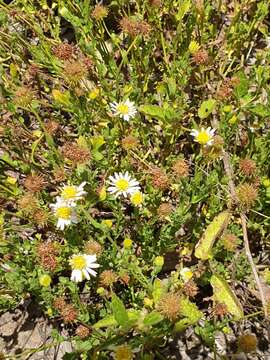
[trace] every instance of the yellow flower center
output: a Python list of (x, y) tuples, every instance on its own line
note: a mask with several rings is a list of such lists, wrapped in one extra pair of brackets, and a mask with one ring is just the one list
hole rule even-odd
[(133, 195), (132, 193), (131, 200), (131, 201), (134, 205), (138, 205), (142, 204), (143, 200), (143, 196), (141, 192), (139, 191), (135, 192)]
[(129, 182), (125, 179), (120, 179), (116, 181), (115, 185), (118, 189), (122, 191), (126, 191), (127, 190), (129, 186)]
[(129, 112), (129, 107), (127, 105), (123, 104), (119, 104), (117, 108), (117, 111), (122, 114), (125, 115), (127, 115)]
[(56, 216), (59, 218), (67, 220), (70, 219), (72, 211), (71, 208), (66, 206), (67, 207), (59, 207), (56, 211)]
[(77, 270), (82, 270), (86, 268), (87, 263), (85, 258), (83, 257), (85, 256), (80, 255), (76, 255), (75, 257), (74, 255), (70, 262), (72, 269)]
[(75, 198), (77, 194), (77, 190), (76, 187), (72, 186), (66, 186), (63, 190), (61, 194), (61, 197), (66, 200), (69, 200)]
[(211, 137), (206, 131), (203, 131), (199, 132), (199, 133), (197, 137), (197, 141), (201, 144), (203, 145), (207, 144), (210, 139), (211, 141)]

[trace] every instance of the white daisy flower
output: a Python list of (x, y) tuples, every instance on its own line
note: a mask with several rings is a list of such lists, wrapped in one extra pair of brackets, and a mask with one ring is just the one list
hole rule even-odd
[(215, 134), (215, 129), (211, 129), (211, 127), (209, 127), (206, 129), (203, 128), (203, 127), (199, 130), (193, 129), (191, 132), (191, 134), (194, 138), (194, 140), (204, 146), (209, 146), (213, 144), (213, 138)]
[(77, 216), (74, 208), (75, 204), (76, 203), (70, 203), (66, 201), (65, 201), (59, 197), (56, 198), (56, 203), (50, 205), (57, 219), (58, 219), (57, 226), (60, 230), (63, 230), (65, 226), (69, 225), (73, 223), (77, 223)]
[(71, 280), (77, 282), (81, 282), (85, 277), (88, 281), (89, 280), (91, 275), (95, 277), (97, 273), (92, 269), (97, 268), (101, 265), (96, 263), (97, 257), (96, 259), (96, 255), (79, 254), (75, 254), (77, 255), (73, 255), (69, 260), (69, 263), (72, 269), (71, 278)]
[(84, 191), (84, 187), (86, 184), (86, 182), (82, 182), (79, 186), (71, 185), (66, 185), (62, 188), (61, 193), (61, 199), (69, 203), (72, 203), (83, 198), (84, 195), (86, 195), (86, 191)]
[(131, 195), (135, 192), (140, 190), (139, 182), (135, 179), (132, 179), (128, 172), (124, 172), (126, 173), (115, 173), (114, 176), (109, 176), (109, 180), (108, 182), (111, 186), (108, 187), (108, 191), (112, 194), (115, 194), (116, 197), (120, 196), (118, 195), (122, 195), (126, 198), (128, 194), (132, 194)]
[(128, 121), (135, 116), (137, 112), (134, 102), (133, 102), (128, 99), (126, 101), (117, 103), (116, 101), (110, 104), (112, 111), (115, 116), (118, 116), (126, 121)]

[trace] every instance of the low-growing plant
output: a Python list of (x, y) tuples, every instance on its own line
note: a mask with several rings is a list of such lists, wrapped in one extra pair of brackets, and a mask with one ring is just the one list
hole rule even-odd
[[(38, 304), (47, 318), (66, 327), (68, 336), (55, 329), (52, 333), (53, 345), (69, 339), (74, 344), (75, 352), (64, 355), (64, 359), (162, 359), (170, 339), (184, 334), (190, 328), (218, 359), (215, 334), (235, 331), (253, 316), (260, 322), (269, 318), (269, 275), (269, 208), (270, 200), (269, 157), (270, 153), (269, 120), (269, 5), (267, 0), (227, 1), (114, 0), (97, 3), (90, 1), (50, 1), (14, 0), (9, 5), (0, 0), (0, 98), (1, 110), (0, 187), (1, 191), (0, 240), (0, 312), (11, 310), (29, 298)], [(256, 335), (241, 335), (239, 329), (238, 351), (256, 351)], [(22, 358), (39, 349), (23, 349)]]

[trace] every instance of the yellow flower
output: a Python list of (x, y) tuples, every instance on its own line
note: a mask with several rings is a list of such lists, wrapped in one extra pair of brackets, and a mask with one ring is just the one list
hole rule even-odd
[(262, 185), (266, 188), (270, 187), (270, 179), (269, 178), (265, 178), (262, 183), (264, 184)]
[(42, 131), (38, 130), (34, 130), (33, 132), (33, 136), (37, 138), (40, 138), (42, 135)]
[(143, 301), (145, 306), (148, 307), (152, 307), (153, 305), (153, 300), (146, 297)]
[(131, 239), (127, 238), (125, 238), (123, 244), (125, 249), (127, 249), (131, 248), (132, 244), (133, 243)]
[(191, 41), (189, 45), (189, 50), (191, 54), (195, 54), (200, 48), (200, 45), (195, 41)]
[(136, 206), (141, 206), (143, 202), (143, 195), (141, 191), (137, 191), (133, 193), (130, 198), (132, 204)]
[(93, 100), (97, 98), (99, 96), (100, 92), (101, 91), (97, 88), (94, 88), (88, 95), (89, 99)]
[(52, 90), (52, 95), (55, 101), (61, 104), (65, 105), (69, 105), (70, 103), (70, 93), (68, 91), (62, 92), (56, 89)]
[(46, 312), (49, 317), (51, 317), (53, 314), (52, 308), (48, 308)]
[(45, 274), (41, 276), (40, 275), (39, 282), (41, 286), (46, 287), (50, 286), (52, 280), (50, 276), (46, 274)]
[(164, 257), (162, 256), (157, 256), (154, 260), (154, 265), (158, 267), (162, 267), (164, 264)]
[(102, 219), (102, 225), (104, 225), (109, 228), (110, 228), (114, 225), (113, 224), (112, 220), (108, 219), (104, 219), (103, 221)]
[(100, 191), (99, 192), (99, 199), (100, 201), (104, 201), (106, 199), (107, 195), (106, 191), (106, 187), (102, 187)]
[(10, 176), (8, 176), (6, 180), (7, 183), (11, 185), (15, 185), (17, 181), (18, 180), (14, 177)]

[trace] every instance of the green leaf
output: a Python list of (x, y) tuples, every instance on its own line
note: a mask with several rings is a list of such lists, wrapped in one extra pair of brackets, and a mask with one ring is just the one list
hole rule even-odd
[(163, 120), (165, 119), (165, 114), (163, 108), (157, 105), (142, 105), (144, 106), (140, 106), (139, 110), (143, 113), (154, 118), (157, 118)]
[(152, 311), (152, 312), (146, 315), (143, 322), (145, 326), (151, 326), (156, 324), (163, 320), (163, 316), (159, 313), (156, 311)]
[(182, 319), (175, 323), (174, 328), (174, 332), (178, 332), (176, 333), (182, 332), (187, 329), (187, 328), (190, 324), (188, 319), (187, 318), (183, 318), (185, 319)]
[(248, 110), (256, 115), (263, 117), (267, 117), (270, 116), (270, 111), (268, 106), (262, 104), (259, 104), (255, 105), (249, 108), (250, 109)]
[(93, 148), (93, 149), (98, 150), (105, 142), (105, 141), (103, 136), (96, 136), (92, 138), (91, 141)]
[(121, 299), (114, 294), (112, 296), (112, 300), (111, 304), (114, 317), (118, 324), (122, 326), (126, 326), (129, 324), (129, 320), (127, 312), (123, 303), (121, 300), (119, 300)]
[(202, 318), (203, 314), (194, 303), (193, 303), (187, 298), (182, 297), (180, 301), (181, 315), (187, 318), (188, 318), (190, 324), (194, 324), (200, 320)]
[(248, 92), (249, 88), (249, 82), (246, 76), (243, 72), (238, 72), (240, 73), (235, 74), (238, 79), (240, 80), (238, 85), (236, 86), (234, 91), (237, 96), (239, 99), (244, 97)]
[(179, 2), (179, 7), (178, 12), (176, 16), (176, 20), (179, 21), (181, 21), (185, 15), (189, 10), (191, 6), (191, 0), (183, 0)]
[(217, 215), (213, 220), (207, 227), (203, 235), (197, 244), (195, 250), (195, 256), (200, 259), (205, 260), (210, 259), (212, 256), (212, 248), (216, 239), (224, 230), (227, 226), (229, 222), (230, 218), (231, 215), (229, 211), (224, 211)]
[(175, 79), (171, 77), (169, 78), (166, 79), (166, 80), (170, 95), (175, 95), (176, 91), (177, 88)]
[(160, 279), (155, 279), (153, 286), (152, 295), (155, 304), (157, 304), (158, 303), (162, 295), (166, 292), (166, 288), (163, 285)]
[(242, 307), (236, 296), (226, 281), (221, 276), (213, 274), (211, 278), (210, 282), (213, 288), (213, 294), (214, 298), (218, 303), (222, 303), (226, 305), (229, 312), (229, 313), (233, 315), (236, 320), (242, 319), (244, 315)]
[(114, 316), (115, 315), (109, 315), (104, 318), (100, 320), (96, 323), (93, 326), (93, 328), (97, 329), (105, 327), (116, 326), (117, 324), (117, 322)]
[(211, 114), (214, 109), (216, 104), (216, 100), (214, 99), (209, 99), (205, 101), (201, 104), (201, 105), (198, 111), (198, 116), (202, 119), (203, 119), (209, 116), (209, 114)]
[[(93, 328), (97, 329), (105, 327), (117, 326), (117, 322), (114, 315), (109, 315), (104, 318), (100, 320), (96, 323), (93, 326)], [(129, 326), (137, 322), (140, 316), (140, 311), (135, 310), (133, 309), (129, 309), (128, 311), (127, 309), (128, 320), (128, 324)]]

